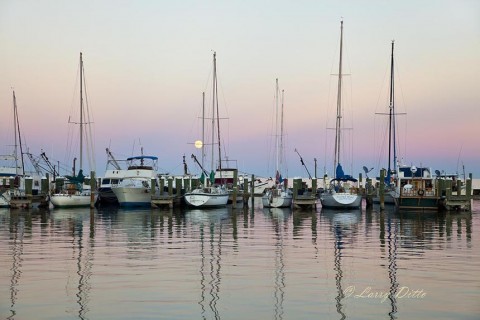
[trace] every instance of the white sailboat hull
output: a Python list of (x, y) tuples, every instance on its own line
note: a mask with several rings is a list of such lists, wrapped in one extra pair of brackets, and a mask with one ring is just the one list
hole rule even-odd
[[(262, 203), (264, 208), (282, 208), (291, 207), (292, 205), (293, 197), (291, 193), (291, 192), (286, 191), (276, 192), (272, 192), (272, 190), (268, 190), (262, 198)], [(276, 191), (280, 191), (278, 190), (273, 190)]]
[(340, 209), (349, 208), (360, 208), (361, 204), (362, 197), (357, 194), (343, 193), (323, 193), (320, 198), (322, 207), (329, 208), (336, 208)]
[(10, 204), (10, 196), (8, 192), (3, 192), (5, 193), (0, 194), (0, 208), (8, 208)]
[(228, 192), (221, 192), (217, 193), (205, 192), (200, 191), (198, 189), (191, 192), (185, 194), (185, 200), (188, 205), (195, 207), (219, 207), (224, 206), (228, 203), (229, 196)]
[(63, 207), (86, 207), (90, 206), (91, 197), (90, 194), (79, 194), (81, 195), (76, 194), (72, 195), (66, 194), (54, 194), (50, 197), (50, 201), (54, 207), (60, 208)]

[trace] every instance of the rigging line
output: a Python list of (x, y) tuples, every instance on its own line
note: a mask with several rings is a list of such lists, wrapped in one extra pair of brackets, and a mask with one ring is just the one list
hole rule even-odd
[(90, 170), (94, 169), (96, 166), (94, 154), (93, 150), (95, 150), (94, 140), (94, 136), (92, 133), (92, 123), (94, 123), (93, 114), (90, 110), (90, 108), (87, 91), (86, 75), (84, 70), (83, 72), (83, 77), (84, 91), (86, 111), (86, 120), (83, 124), (88, 124), (88, 131), (89, 132), (85, 131), (85, 135), (87, 147), (87, 157), (89, 164)]

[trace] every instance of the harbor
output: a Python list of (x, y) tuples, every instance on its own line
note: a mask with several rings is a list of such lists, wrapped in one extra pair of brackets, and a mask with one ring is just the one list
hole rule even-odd
[(0, 9), (0, 271), (0, 319), (92, 319), (242, 320), (247, 319), (301, 320), (322, 319), (359, 320), (381, 319), (472, 320), (480, 316), (480, 150), (479, 146), (480, 90), (479, 1), (466, 0), (379, 2), (339, 1), (111, 1), (1, 0)]
[(293, 319), (331, 318), (359, 319), (420, 317), (424, 319), (467, 319), (478, 310), (477, 272), (480, 264), (478, 231), (480, 227), (480, 202), (474, 199), (472, 212), (424, 212), (408, 211), (396, 212), (388, 205), (382, 212), (376, 204), (371, 208), (338, 212), (319, 208), (315, 210), (265, 209), (258, 197), (246, 208), (229, 206), (208, 210), (174, 207), (127, 209), (117, 207), (13, 210), (0, 208), (0, 268), (0, 314), (0, 318), (50, 319), (58, 317), (76, 319), (114, 318), (119, 319), (192, 319), (196, 318), (217, 319), (274, 318)]

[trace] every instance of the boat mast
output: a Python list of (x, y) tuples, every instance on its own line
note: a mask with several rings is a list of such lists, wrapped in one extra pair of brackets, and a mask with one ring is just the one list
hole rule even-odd
[(341, 117), (342, 119), (341, 111), (342, 113), (341, 106), (341, 101), (342, 79), (342, 61), (343, 39), (343, 19), (341, 22), (340, 52), (339, 65), (338, 81), (337, 104), (336, 130), (335, 135), (335, 148), (334, 171), (334, 178), (336, 178), (336, 170), (337, 166), (340, 162), (340, 153), (341, 131)]
[(205, 144), (205, 92), (202, 92), (202, 147), (201, 149), (202, 157), (201, 161), (202, 171), (204, 166), (205, 150), (204, 146)]
[(80, 165), (79, 170), (83, 170), (83, 63), (82, 54), (80, 51)]
[[(18, 176), (18, 152), (17, 148), (19, 145), (20, 149), (20, 157), (22, 169), (22, 171), (21, 175), (23, 176), (25, 173), (24, 162), (22, 144), (21, 137), (19, 120), (18, 115), (18, 111), (16, 101), (15, 91), (13, 91), (13, 95), (14, 115), (14, 131), (15, 141), (14, 146), (15, 168), (16, 173)], [(18, 137), (18, 142), (17, 140)]]
[[(392, 168), (395, 167), (397, 155), (396, 154), (396, 141), (395, 120), (394, 97), (394, 42), (392, 39), (391, 52), (391, 69), (390, 86), (389, 109), (389, 148), (388, 171), (388, 177), (390, 176)], [(393, 167), (391, 164), (391, 160), (392, 148), (393, 150)]]
[(278, 117), (279, 119), (278, 97), (279, 93), (278, 78), (276, 78), (276, 82), (275, 101), (275, 116), (276, 114), (275, 123), (275, 170), (276, 170), (275, 174), (277, 175), (279, 168), (280, 161), (279, 158), (279, 146), (280, 142), (279, 135), (279, 127), (278, 123), (279, 123)]
[(216, 65), (216, 53), (214, 53), (214, 81), (215, 81), (214, 85), (216, 109), (217, 123), (217, 129), (218, 149), (218, 168), (221, 174), (221, 171), (222, 167), (221, 162), (222, 162), (221, 157), (221, 144), (220, 129), (220, 125), (219, 121), (220, 121), (219, 115), (218, 96), (218, 86), (217, 82)]
[(280, 147), (279, 151), (280, 161), (280, 170), (283, 170), (283, 160), (284, 156), (283, 151), (283, 146), (284, 140), (283, 142), (284, 128), (284, 91), (282, 88), (281, 112), (280, 132)]
[(212, 145), (211, 152), (211, 170), (213, 171), (215, 167), (214, 164), (214, 150), (215, 130), (215, 94), (216, 74), (216, 52), (214, 52), (213, 55), (213, 68), (212, 99), (212, 120), (211, 118), (212, 124), (211, 141)]

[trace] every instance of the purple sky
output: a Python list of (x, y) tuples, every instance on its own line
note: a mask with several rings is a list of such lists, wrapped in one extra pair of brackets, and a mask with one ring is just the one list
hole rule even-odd
[(118, 159), (139, 154), (142, 145), (146, 154), (158, 156), (162, 171), (182, 174), (182, 156), (186, 155), (191, 172), (199, 172), (189, 156), (196, 151), (192, 143), (201, 137), (202, 91), (210, 98), (213, 49), (217, 52), (220, 104), (221, 124), (224, 147), (230, 159), (237, 159), (239, 170), (261, 176), (272, 176), (274, 171), (272, 142), (274, 109), (275, 78), (279, 78), (280, 88), (285, 90), (285, 151), (288, 176), (307, 176), (294, 149), (299, 151), (312, 174), (316, 157), (319, 177), (333, 168), (333, 133), (325, 128), (334, 126), (337, 83), (338, 62), (340, 19), (344, 19), (344, 72), (351, 75), (344, 77), (345, 125), (354, 128), (346, 133), (344, 170), (357, 177), (363, 166), (378, 168), (386, 167), (384, 138), (386, 117), (374, 115), (387, 109), (391, 40), (395, 39), (396, 111), (408, 113), (398, 117), (399, 154), (405, 164), (424, 165), (451, 173), (464, 170), (480, 177), (480, 89), (480, 1), (412, 1), (390, 2), (278, 1), (274, 2), (242, 1), (139, 1), (85, 1), (80, 3), (52, 1), (0, 1), (0, 103), (2, 114), (0, 121), (0, 154), (10, 153), (12, 148), (12, 88), (15, 88), (23, 135), (31, 153), (38, 155), (42, 149), (54, 160), (70, 164), (75, 153), (67, 151), (68, 121), (70, 113), (78, 108), (77, 78), (79, 53), (83, 51), (89, 104), (94, 120), (96, 169), (101, 176), (106, 160), (105, 148), (110, 147)]

